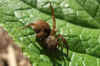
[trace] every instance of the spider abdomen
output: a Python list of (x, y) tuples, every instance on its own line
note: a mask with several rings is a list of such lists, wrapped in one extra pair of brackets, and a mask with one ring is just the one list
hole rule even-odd
[(46, 45), (48, 49), (52, 49), (50, 48), (54, 49), (53, 48), (55, 49), (57, 45), (57, 41), (55, 37), (53, 36), (48, 36), (48, 38), (46, 38)]

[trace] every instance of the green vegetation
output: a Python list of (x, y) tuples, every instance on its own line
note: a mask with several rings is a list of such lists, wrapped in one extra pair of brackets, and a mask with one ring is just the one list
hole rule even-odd
[[(35, 35), (34, 31), (30, 28), (24, 29), (25, 30), (21, 29), (23, 26), (32, 22), (34, 22), (40, 19), (47, 21), (50, 25), (51, 27), (52, 25), (52, 23), (51, 12), (48, 6), (49, 5), (48, 2), (50, 0), (0, 0), (0, 26), (2, 26), (7, 30), (9, 34), (18, 45), (21, 46), (22, 49), (25, 55), (27, 55), (30, 59), (31, 63), (32, 61), (33, 66), (51, 66), (54, 64), (57, 66), (100, 66), (100, 32), (99, 27), (100, 29), (100, 22), (99, 24), (100, 18), (100, 1), (98, 0), (58, 0), (52, 0), (53, 6), (55, 8), (55, 12), (56, 18), (58, 34), (59, 33), (63, 34), (61, 35), (66, 35), (65, 37), (70, 47), (69, 57), (64, 56), (63, 53), (66, 53), (66, 48), (63, 49), (63, 51), (62, 55), (60, 55), (62, 59), (56, 58), (52, 58), (53, 60), (50, 59), (50, 57), (40, 53), (41, 52), (40, 49), (42, 49), (39, 45), (35, 40)], [(38, 48), (39, 47), (41, 48)]]

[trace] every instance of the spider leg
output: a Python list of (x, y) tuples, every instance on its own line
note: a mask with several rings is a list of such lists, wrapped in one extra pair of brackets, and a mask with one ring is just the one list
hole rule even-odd
[[(56, 47), (57, 47), (59, 43), (57, 41), (56, 43)], [(55, 40), (58, 41), (58, 38)]]
[(60, 33), (57, 38), (57, 39), (61, 38), (61, 39), (65, 45), (67, 49), (67, 57), (68, 55), (69, 48), (68, 44), (65, 39)]
[(34, 25), (34, 23), (31, 23), (27, 25), (22, 28), (23, 29), (25, 29), (26, 28)]
[(56, 22), (55, 18), (54, 9), (51, 4), (51, 1), (50, 3), (50, 7), (52, 14), (53, 26), (51, 33), (51, 35), (55, 35), (56, 33)]

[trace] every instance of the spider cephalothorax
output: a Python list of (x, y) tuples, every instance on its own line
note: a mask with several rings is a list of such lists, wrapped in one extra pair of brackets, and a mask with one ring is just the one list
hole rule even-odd
[(43, 39), (47, 38), (51, 31), (49, 24), (42, 20), (39, 20), (34, 23), (29, 24), (24, 27), (30, 27), (31, 26), (34, 30), (36, 33), (36, 38)]
[(46, 22), (42, 20), (37, 21), (37, 22), (26, 25), (25, 27), (30, 27), (31, 26), (36, 33), (36, 38), (38, 43), (39, 42), (40, 45), (44, 48), (50, 50), (55, 50), (57, 47), (59, 43), (59, 38), (62, 40), (65, 45), (67, 49), (67, 56), (68, 54), (68, 49), (69, 47), (66, 41), (63, 37), (63, 36), (59, 34), (59, 35), (56, 36), (56, 22), (54, 14), (54, 10), (52, 6), (51, 7), (51, 3), (50, 2), (50, 6), (52, 14), (53, 23), (53, 27), (51, 30), (49, 24)]

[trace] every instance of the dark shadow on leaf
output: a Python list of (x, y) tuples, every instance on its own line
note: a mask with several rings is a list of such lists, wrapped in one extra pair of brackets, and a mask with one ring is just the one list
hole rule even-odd
[(9, 13), (11, 14), (7, 13), (4, 13), (5, 16), (8, 16), (15, 17), (14, 13)]
[[(40, 53), (45, 55), (48, 56), (53, 64), (53, 66), (60, 66), (61, 64), (57, 62), (58, 61), (56, 60), (65, 62), (65, 60), (71, 61), (70, 60), (70, 58), (66, 55), (68, 54), (63, 53), (63, 51), (56, 49), (53, 51), (48, 50), (44, 49), (40, 51)], [(66, 58), (67, 59), (64, 58), (65, 56)]]
[(97, 58), (100, 58), (100, 54), (98, 55), (97, 55), (94, 53), (90, 54), (88, 55), (90, 55)]
[(99, 4), (100, 4), (100, 0), (97, 0)]
[(36, 8), (37, 6), (37, 0), (29, 0), (31, 1), (25, 0), (20, 0), (23, 2), (31, 6), (32, 7)]
[(14, 13), (9, 13), (11, 14), (7, 13), (2, 13), (7, 17), (9, 18), (5, 18), (3, 19), (7, 22), (19, 22), (19, 20), (15, 17)]
[(10, 20), (6, 20), (4, 21), (11, 22), (19, 22), (19, 20), (15, 20), (11, 19), (13, 20), (8, 19)]
[(30, 7), (26, 7), (28, 8), (19, 8), (15, 10), (24, 10), (33, 9)]

